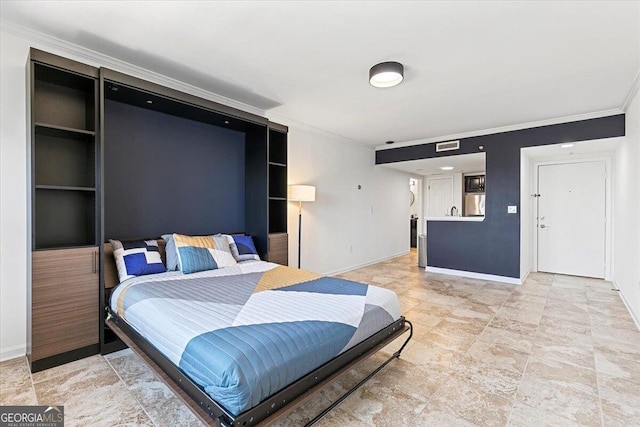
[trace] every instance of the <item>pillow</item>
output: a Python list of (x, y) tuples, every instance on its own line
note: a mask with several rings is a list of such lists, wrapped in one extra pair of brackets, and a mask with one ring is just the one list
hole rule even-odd
[(174, 239), (173, 238), (173, 234), (165, 234), (161, 236), (166, 242), (165, 250), (166, 256), (166, 263), (167, 271), (174, 271), (178, 270), (178, 263), (177, 252)]
[(237, 262), (248, 260), (260, 260), (260, 258), (255, 247), (253, 240), (251, 236), (243, 235), (234, 235), (232, 236), (228, 236), (230, 245), (231, 252), (233, 256)]
[(132, 277), (165, 272), (166, 270), (161, 258), (157, 241), (155, 240), (140, 240), (128, 241), (110, 240), (114, 250), (114, 254), (120, 282), (122, 282)]
[(230, 250), (228, 239), (223, 236), (188, 236), (177, 234), (173, 234), (175, 244), (177, 252), (178, 264), (178, 268), (185, 274), (226, 267), (237, 264)]

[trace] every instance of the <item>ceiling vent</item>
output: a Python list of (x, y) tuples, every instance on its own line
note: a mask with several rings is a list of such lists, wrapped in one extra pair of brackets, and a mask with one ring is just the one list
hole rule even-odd
[(460, 142), (461, 141), (457, 140), (456, 141), (452, 141), (437, 143), (436, 146), (436, 152), (450, 151), (454, 150), (458, 150), (460, 147)]

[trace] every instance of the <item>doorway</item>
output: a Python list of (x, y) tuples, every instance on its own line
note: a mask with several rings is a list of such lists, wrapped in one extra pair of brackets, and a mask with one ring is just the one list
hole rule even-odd
[(598, 278), (606, 278), (607, 228), (607, 162), (602, 159), (555, 162), (538, 164), (536, 168), (536, 181), (537, 217), (535, 234), (537, 245), (537, 271)]
[(409, 179), (410, 201), (409, 211), (410, 217), (410, 248), (417, 248), (417, 236), (423, 232), (422, 228), (422, 212), (423, 208), (422, 197), (422, 179), (417, 177), (413, 177)]

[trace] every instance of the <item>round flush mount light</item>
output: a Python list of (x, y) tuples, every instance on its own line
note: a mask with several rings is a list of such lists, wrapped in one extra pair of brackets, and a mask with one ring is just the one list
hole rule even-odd
[(575, 146), (575, 144), (573, 143), (564, 143), (566, 144), (561, 144), (560, 147), (563, 148), (571, 148)]
[(454, 167), (452, 166), (441, 166), (440, 169), (444, 171), (449, 171), (454, 169)]
[(369, 80), (371, 85), (375, 87), (384, 88), (396, 86), (403, 81), (404, 75), (404, 68), (402, 64), (398, 62), (385, 62), (374, 65), (369, 72)]

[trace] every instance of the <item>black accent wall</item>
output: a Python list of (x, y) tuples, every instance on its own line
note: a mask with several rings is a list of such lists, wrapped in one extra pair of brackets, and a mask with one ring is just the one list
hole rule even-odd
[[(376, 164), (383, 164), (434, 157), (442, 157), (480, 152), (479, 146), (483, 146), (486, 153), (486, 197), (485, 220), (481, 222), (429, 221), (427, 231), (427, 266), (520, 278), (520, 149), (527, 147), (625, 136), (625, 115), (612, 116), (460, 139), (460, 151), (436, 153), (434, 143), (376, 151)], [(507, 214), (507, 205), (518, 205), (518, 214)]]
[(105, 98), (104, 107), (104, 201), (104, 239), (130, 239), (154, 236), (174, 232), (195, 235), (203, 235), (218, 232), (236, 232), (245, 230), (245, 133), (154, 111), (111, 100)]

